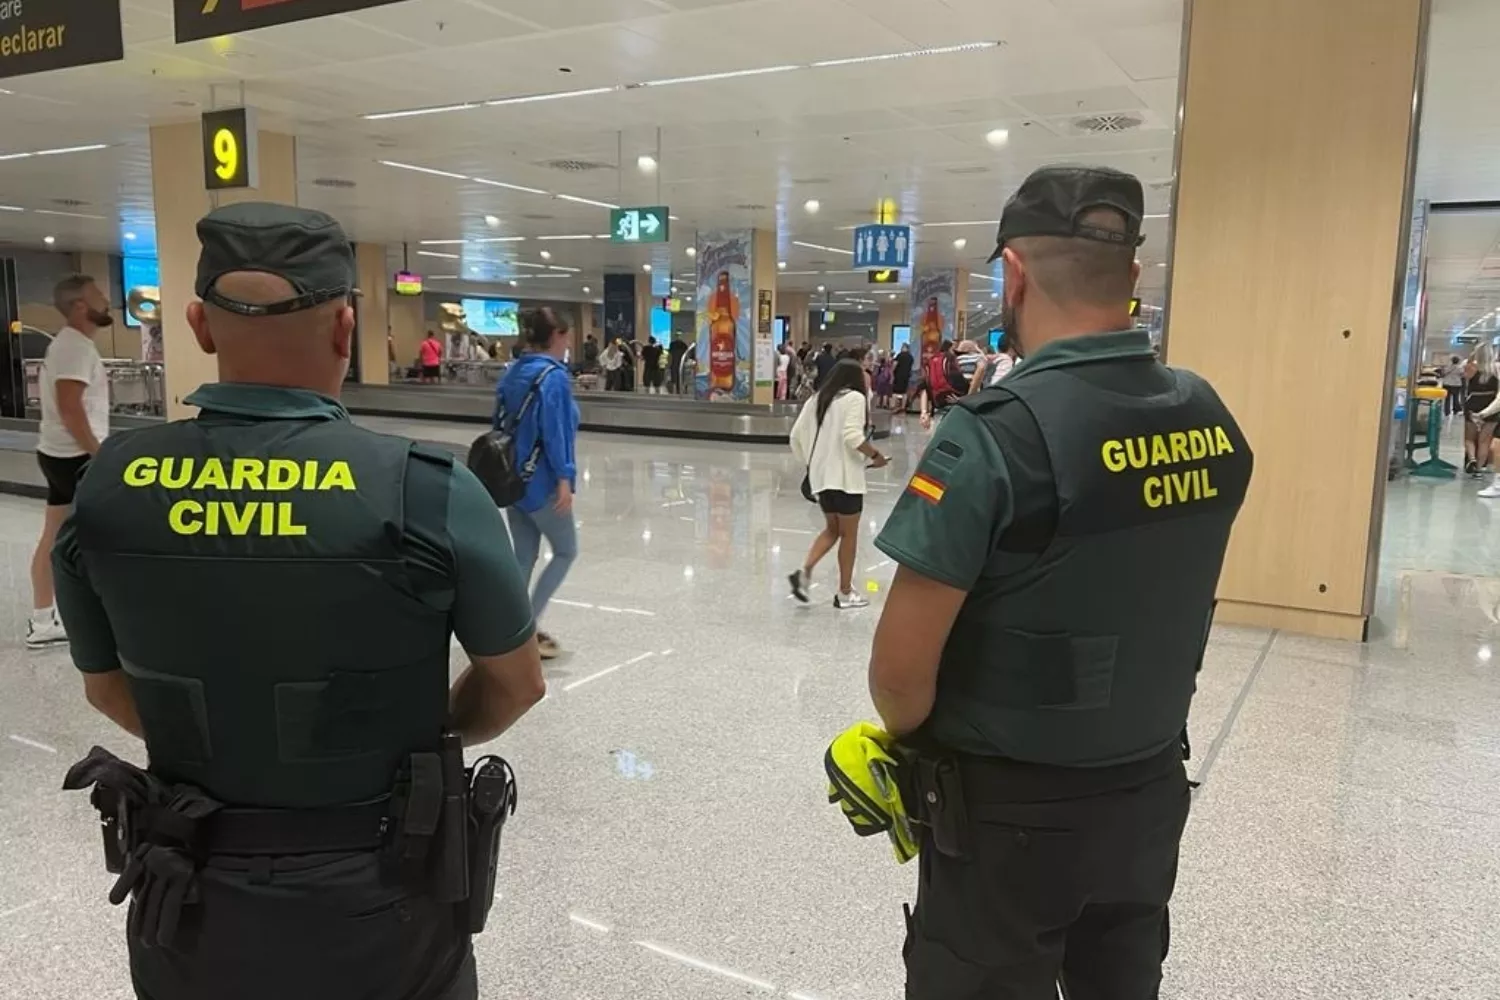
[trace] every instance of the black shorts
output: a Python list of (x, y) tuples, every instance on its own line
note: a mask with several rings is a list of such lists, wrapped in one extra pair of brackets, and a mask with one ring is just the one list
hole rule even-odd
[(421, 369), (422, 375), (425, 377), (435, 378), (440, 376), (441, 370), (441, 365), (423, 365)]
[(73, 502), (78, 482), (86, 467), (90, 458), (87, 454), (68, 458), (60, 458), (37, 452), (37, 460), (47, 484), (47, 495), (46, 502), (48, 506), (70, 506)]
[(862, 513), (864, 497), (862, 494), (852, 494), (837, 490), (823, 490), (818, 495), (819, 506), (823, 513), (833, 515), (856, 516)]

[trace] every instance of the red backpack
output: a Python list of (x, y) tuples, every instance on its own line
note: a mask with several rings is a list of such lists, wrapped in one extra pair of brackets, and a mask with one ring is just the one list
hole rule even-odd
[(945, 407), (951, 404), (959, 394), (953, 385), (949, 375), (947, 354), (935, 352), (926, 362), (926, 377), (934, 408)]

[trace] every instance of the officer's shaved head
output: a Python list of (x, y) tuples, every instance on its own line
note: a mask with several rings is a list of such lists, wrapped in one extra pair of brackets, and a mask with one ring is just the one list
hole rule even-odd
[[(218, 356), (221, 380), (308, 388), (335, 396), (348, 367), (354, 322), (353, 310), (347, 300), (341, 299), (287, 314), (249, 317), (210, 303), (194, 302), (188, 308), (188, 318), (202, 349)], [(294, 298), (299, 293), (287, 279), (258, 270), (226, 273), (215, 280), (214, 289), (225, 297), (249, 305), (268, 305)]]
[[(1134, 268), (1135, 248), (1130, 243), (1114, 244), (1092, 239), (1046, 236), (1016, 237), (1008, 245), (1022, 261), (1029, 276), (1046, 295), (1060, 306), (1081, 305), (1093, 307), (1117, 306), (1128, 302), (1134, 291), (1136, 277)], [(1103, 207), (1084, 214), (1079, 223), (1094, 228), (1123, 234), (1128, 231), (1126, 219), (1120, 212)]]

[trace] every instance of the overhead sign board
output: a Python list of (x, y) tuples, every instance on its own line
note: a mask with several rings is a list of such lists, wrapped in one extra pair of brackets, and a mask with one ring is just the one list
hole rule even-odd
[(876, 224), (858, 227), (854, 232), (854, 269), (872, 269), (905, 268), (910, 265), (912, 242), (910, 228), (906, 226)]
[(121, 60), (124, 54), (120, 6), (120, 0), (0, 0), (0, 79), (64, 68)]
[(255, 126), (253, 111), (244, 107), (207, 112), (202, 115), (202, 135), (205, 187), (209, 191), (258, 187), (258, 131)]
[(663, 206), (611, 209), (610, 240), (616, 243), (666, 243), (669, 238), (669, 210)]
[(872, 284), (899, 284), (901, 271), (894, 269), (884, 269), (882, 270), (872, 270), (867, 272), (867, 283)]
[[(175, 39), (178, 43), (244, 32), (266, 27), (386, 5), (399, 0), (174, 0)], [(60, 0), (48, 0), (49, 4)]]

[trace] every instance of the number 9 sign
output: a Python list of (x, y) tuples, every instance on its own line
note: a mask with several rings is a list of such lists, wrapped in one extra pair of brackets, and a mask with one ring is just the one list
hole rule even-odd
[(209, 191), (240, 188), (252, 188), (257, 186), (257, 158), (256, 143), (258, 136), (251, 111), (245, 107), (208, 112), (202, 115), (202, 126), (205, 187)]

